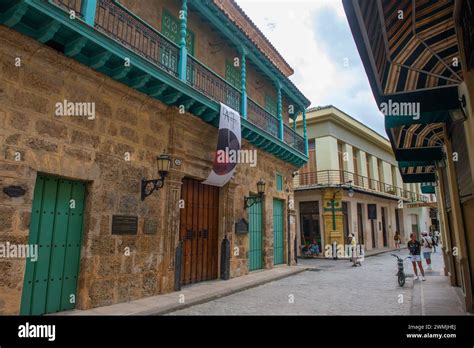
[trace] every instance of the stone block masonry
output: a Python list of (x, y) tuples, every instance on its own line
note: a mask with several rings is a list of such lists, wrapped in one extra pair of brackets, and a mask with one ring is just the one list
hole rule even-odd
[[(211, 169), (217, 136), (217, 129), (190, 114), (179, 114), (177, 107), (167, 106), (84, 66), (52, 49), (5, 27), (0, 27), (0, 243), (27, 244), (35, 183), (39, 173), (86, 182), (86, 196), (76, 308), (87, 309), (142, 298), (173, 291), (175, 250), (179, 237), (179, 204), (181, 179), (187, 177), (204, 180)], [(259, 149), (257, 167), (239, 164), (232, 182), (220, 189), (219, 204), (219, 244), (226, 233), (231, 242), (231, 250), (238, 248), (239, 254), (231, 253), (231, 278), (248, 273), (247, 262), (248, 236), (234, 234), (234, 222), (243, 217), (248, 218), (248, 212), (243, 209), (244, 197), (256, 192), (256, 182), (262, 177), (267, 183), (264, 206), (264, 268), (273, 268), (273, 253), (272, 200), (276, 198), (285, 200), (285, 207), (292, 190), (291, 174), (296, 168)], [(26, 263), (24, 259), (0, 259), (0, 314), (19, 314)], [(173, 167), (164, 187), (151, 195), (144, 201), (140, 201), (140, 179), (157, 177), (156, 157), (164, 151), (183, 163)], [(65, 100), (78, 103), (95, 103), (95, 118), (55, 116), (55, 105)], [(132, 215), (138, 217), (138, 234), (131, 236), (111, 234), (112, 215)], [(22, 197), (9, 197), (1, 191), (9, 185), (19, 185), (27, 191)], [(275, 182), (276, 171), (284, 177), (285, 184), (283, 192), (277, 192)], [(145, 233), (145, 222), (152, 219), (156, 226), (156, 233)], [(252, 150), (252, 146), (245, 141), (242, 148)], [(21, 58), (21, 66), (15, 67), (15, 58)], [(285, 244), (285, 263), (287, 259), (287, 245)], [(291, 228), (292, 239), (295, 233), (293, 224)]]

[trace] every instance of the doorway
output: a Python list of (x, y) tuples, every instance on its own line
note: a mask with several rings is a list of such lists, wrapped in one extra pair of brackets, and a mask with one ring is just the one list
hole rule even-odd
[(181, 273), (181, 284), (186, 285), (217, 278), (218, 268), (218, 222), (219, 200), (219, 188), (214, 186), (204, 185), (200, 181), (186, 177), (182, 182), (181, 198), (184, 202), (184, 208), (180, 210), (180, 239), (183, 243), (182, 247), (183, 255)]
[(387, 223), (386, 219), (387, 215), (386, 210), (388, 208), (382, 207), (381, 206), (382, 228), (383, 246), (386, 247), (388, 247), (388, 237), (387, 232), (388, 234), (387, 227)]
[(315, 240), (319, 246), (320, 250), (323, 250), (322, 239), (320, 228), (319, 201), (312, 201), (308, 202), (300, 202), (300, 234), (301, 240), (300, 242), (301, 246), (305, 246), (307, 244), (311, 244)]
[(22, 297), (20, 315), (39, 315), (75, 309), (77, 284), (79, 272), (80, 258), (83, 231), (84, 207), (86, 188), (86, 183), (39, 174), (37, 178), (34, 192), (28, 245), (37, 245), (38, 253), (36, 261), (27, 260)]
[(263, 228), (262, 224), (263, 222), (262, 205), (261, 201), (258, 201), (249, 208), (249, 259), (248, 270), (252, 271), (264, 268), (263, 267)]

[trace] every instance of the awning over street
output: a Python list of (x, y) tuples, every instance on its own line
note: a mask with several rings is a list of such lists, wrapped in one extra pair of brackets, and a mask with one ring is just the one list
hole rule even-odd
[(402, 162), (400, 170), (404, 182), (428, 182), (435, 181), (434, 167), (435, 161), (443, 160), (443, 149), (446, 124), (453, 120), (453, 114), (459, 107), (457, 86), (462, 82), (461, 64), (459, 60), (459, 50), (454, 21), (455, 1), (402, 0), (398, 1), (382, 0), (343, 0), (345, 10), (357, 46), (366, 70), (373, 93), (381, 111), (385, 114), (385, 126), (397, 160)]

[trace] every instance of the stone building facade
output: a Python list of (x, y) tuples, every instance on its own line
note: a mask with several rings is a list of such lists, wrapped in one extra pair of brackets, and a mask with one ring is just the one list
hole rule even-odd
[[(206, 179), (212, 167), (218, 135), (217, 128), (189, 111), (180, 112), (180, 105), (169, 105), (89, 67), (59, 51), (51, 42), (47, 45), (6, 26), (0, 25), (0, 185), (3, 189), (19, 186), (25, 194), (16, 196), (0, 192), (0, 244), (31, 245), (31, 230), (48, 202), (43, 198), (41, 208), (36, 209), (35, 200), (40, 193), (40, 180), (52, 180), (58, 184), (55, 214), (60, 214), (59, 198), (62, 185), (80, 185), (84, 186), (83, 217), (79, 247), (80, 256), (77, 274), (77, 291), (65, 294), (65, 284), (60, 296), (74, 295), (69, 306), (49, 309), (50, 294), (34, 292), (41, 287), (38, 277), (28, 281), (27, 261), (23, 258), (0, 258), (0, 314), (41, 314), (73, 308), (84, 309), (113, 304), (174, 291), (176, 287), (176, 251), (183, 234), (180, 224), (181, 202), (187, 203), (182, 191), (183, 180), (190, 179), (200, 182)], [(221, 271), (221, 242), (226, 237), (230, 242), (230, 278), (249, 274), (249, 233), (235, 234), (235, 223), (243, 218), (248, 222), (250, 217), (244, 206), (244, 197), (257, 193), (256, 181), (264, 178), (266, 187), (262, 202), (262, 269), (274, 268), (274, 223), (273, 200), (281, 200), (283, 208), (283, 256), (285, 265), (293, 263), (295, 228), (288, 220), (295, 212), (288, 208), (293, 192), (292, 174), (298, 166), (256, 146), (243, 137), (242, 149), (257, 150), (257, 165), (239, 164), (231, 181), (223, 187), (218, 188), (216, 240), (218, 247), (212, 251), (217, 267), (212, 272), (212, 279), (218, 279)], [(218, 40), (218, 35), (200, 22), (197, 14), (190, 11), (189, 27), (196, 31), (196, 56), (224, 78), (223, 62), (235, 56), (226, 49), (217, 54), (210, 54), (208, 44)], [(142, 201), (140, 197), (141, 178), (158, 178), (156, 157), (164, 152), (172, 157), (171, 167), (163, 187)], [(179, 2), (125, 1), (122, 3), (159, 31), (159, 25), (153, 22), (157, 10), (165, 7), (175, 14), (180, 10)], [(57, 104), (64, 101), (94, 103), (95, 118), (56, 115)], [(266, 76), (264, 80), (251, 66), (247, 82), (249, 96), (264, 105), (262, 90), (251, 90), (258, 82), (270, 93), (273, 87)], [(112, 234), (113, 216), (132, 216), (137, 218), (137, 229), (134, 235)], [(27, 296), (46, 296), (46, 302), (28, 310), (23, 309)], [(40, 260), (45, 250), (62, 247), (52, 240), (44, 245), (38, 241)], [(52, 260), (44, 283), (55, 282), (51, 275), (57, 262)], [(288, 124), (288, 113), (282, 110), (283, 121)], [(276, 145), (285, 147), (281, 140), (274, 139)], [(282, 105), (291, 103), (283, 98)], [(55, 222), (52, 229), (59, 231)]]

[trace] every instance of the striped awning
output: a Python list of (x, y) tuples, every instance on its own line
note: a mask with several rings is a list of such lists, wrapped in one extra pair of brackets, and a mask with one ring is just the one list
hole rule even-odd
[(459, 61), (459, 50), (453, 17), (454, 1), (444, 0), (351, 0), (359, 22), (363, 27), (363, 35), (372, 57), (371, 62), (373, 66), (380, 94), (384, 95), (408, 92), (459, 84), (462, 80), (461, 65)]
[[(463, 81), (460, 58), (460, 52), (455, 27), (454, 13), (456, 2), (451, 0), (343, 0), (344, 8), (357, 46), (376, 100), (382, 110), (383, 103), (418, 103), (419, 108), (417, 117), (404, 117), (407, 115), (386, 114), (385, 121), (386, 130), (397, 160), (405, 163), (399, 166), (402, 177), (405, 182), (435, 182), (434, 163), (443, 158), (444, 137), (446, 124), (450, 119), (453, 111), (459, 108), (457, 86)], [(414, 163), (424, 160), (428, 163)]]

